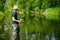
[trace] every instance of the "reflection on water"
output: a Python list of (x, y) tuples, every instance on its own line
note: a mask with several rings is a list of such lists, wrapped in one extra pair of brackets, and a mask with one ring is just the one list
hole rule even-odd
[[(27, 40), (56, 40), (55, 35), (53, 32), (52, 35), (49, 36), (48, 34), (46, 36), (44, 36), (44, 38), (40, 39), (42, 35), (40, 33), (37, 33), (37, 34), (32, 34), (30, 35), (30, 39), (29, 39), (29, 35), (28, 35), (28, 39)], [(41, 35), (41, 36), (40, 35)], [(22, 38), (22, 37), (21, 38)], [(26, 39), (25, 40), (26, 40)]]
[(51, 40), (49, 39), (53, 40), (57, 40), (56, 39), (54, 35), (56, 34), (52, 33), (51, 38), (50, 38), (48, 34), (45, 36), (45, 40)]
[(45, 36), (45, 40), (49, 40), (49, 35), (48, 34)]
[(51, 40), (56, 40), (54, 34), (55, 33), (52, 33), (51, 38)]
[(35, 34), (32, 34), (31, 40), (35, 40)]
[[(41, 32), (28, 33), (27, 28), (24, 30), (20, 32), (20, 35), (16, 35), (17, 37), (15, 39), (11, 33), (12, 30), (11, 30), (12, 29), (11, 26), (9, 25), (10, 24), (5, 21), (8, 26), (9, 29), (9, 32), (7, 33), (9, 36), (6, 37), (5, 36), (0, 37), (0, 40), (15, 40), (16, 39), (16, 40), (60, 40), (59, 38), (60, 38), (59, 34), (60, 35), (58, 28), (60, 27), (60, 22), (59, 22), (60, 20), (57, 22), (57, 21), (52, 20), (46, 23), (47, 25), (45, 25), (45, 23), (43, 23), (44, 27), (42, 26), (43, 29), (44, 29), (44, 32), (42, 31)], [(45, 30), (47, 30), (50, 29), (51, 31), (48, 32), (48, 33), (45, 32)], [(52, 30), (54, 28), (53, 32), (51, 33)], [(4, 39), (3, 37), (5, 37)], [(56, 28), (57, 28), (57, 31)], [(49, 26), (47, 27), (47, 26)], [(55, 27), (57, 27), (55, 28)], [(21, 36), (19, 37), (19, 36)], [(51, 27), (51, 28), (50, 27)], [(11, 29), (10, 28), (11, 28)], [(45, 29), (44, 29), (45, 28)], [(47, 28), (48, 28), (48, 29)], [(45, 33), (44, 32), (45, 32)], [(50, 33), (49, 33), (50, 32)], [(9, 34), (8, 33), (9, 33)], [(1, 35), (0, 36), (1, 36)], [(20, 39), (19, 39), (20, 38)]]
[[(40, 33), (36, 33), (30, 34), (26, 33), (28, 34), (23, 33), (22, 35), (20, 32), (20, 35), (16, 35), (17, 37), (16, 38), (12, 37), (10, 39), (11, 40), (60, 40), (60, 39), (57, 39), (57, 35), (56, 37), (57, 34), (53, 33), (52, 32), (50, 36), (49, 34), (44, 35)], [(7, 38), (3, 39), (3, 40), (7, 40), (10, 38), (5, 37)], [(28, 35), (28, 39), (26, 37), (26, 35)], [(0, 38), (0, 40), (2, 40), (2, 38)], [(19, 36), (20, 36), (20, 37), (19, 38)], [(42, 36), (43, 36), (43, 37), (42, 38)], [(23, 39), (20, 39), (21, 38)]]

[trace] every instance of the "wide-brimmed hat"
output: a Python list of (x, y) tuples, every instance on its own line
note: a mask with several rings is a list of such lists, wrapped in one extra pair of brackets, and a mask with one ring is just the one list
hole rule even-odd
[(18, 6), (16, 5), (14, 5), (13, 9), (18, 9)]

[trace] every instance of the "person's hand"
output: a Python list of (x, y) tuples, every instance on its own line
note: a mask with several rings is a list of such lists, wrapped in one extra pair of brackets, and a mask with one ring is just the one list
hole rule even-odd
[(23, 22), (23, 19), (20, 19), (20, 22)]
[(20, 22), (20, 20), (17, 21)]

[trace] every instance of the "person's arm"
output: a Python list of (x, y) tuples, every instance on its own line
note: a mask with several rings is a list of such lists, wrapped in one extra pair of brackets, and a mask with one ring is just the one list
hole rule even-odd
[(13, 16), (12, 19), (12, 20), (16, 22), (20, 22), (20, 20), (16, 20)]

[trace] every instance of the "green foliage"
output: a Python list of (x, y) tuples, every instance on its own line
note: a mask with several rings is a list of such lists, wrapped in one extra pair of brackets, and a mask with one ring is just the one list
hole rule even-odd
[(4, 19), (3, 18), (3, 12), (0, 12), (0, 17), (1, 15), (0, 20)]
[(4, 7), (3, 9), (4, 5), (3, 0), (0, 0), (0, 11), (3, 11)]
[(54, 7), (56, 8), (49, 8), (45, 10), (44, 15), (45, 15), (47, 19), (58, 19), (59, 21), (60, 17), (59, 18), (60, 14), (60, 8), (58, 7)]
[[(6, 0), (6, 2), (5, 2), (5, 11), (4, 12), (5, 17), (11, 23), (12, 20), (11, 20), (11, 13), (12, 13), (12, 9), (14, 5), (18, 5), (19, 6), (19, 12), (18, 12), (19, 14), (18, 14), (19, 15), (19, 18), (21, 18), (24, 19), (24, 22), (20, 24), (21, 30), (25, 30), (25, 28), (28, 28), (28, 32), (32, 33), (32, 32), (35, 32), (36, 31), (38, 32), (38, 31), (41, 31), (42, 32), (43, 31), (47, 32), (47, 30), (50, 31), (55, 28), (53, 27), (50, 28), (50, 26), (52, 26), (52, 24), (50, 20), (52, 20), (52, 19), (59, 19), (58, 13), (59, 14), (59, 10), (60, 10), (60, 8), (57, 8), (55, 6), (58, 6), (59, 5), (59, 2), (57, 0), (24, 0), (24, 1), (23, 0), (15, 0), (13, 1), (13, 0)], [(55, 8), (51, 8), (51, 7), (55, 7)], [(56, 4), (56, 1), (57, 1), (57, 4)], [(52, 13), (52, 15), (50, 15)], [(39, 10), (41, 10), (39, 11)], [(57, 14), (55, 15), (55, 14)], [(49, 19), (47, 20), (47, 19)], [(54, 16), (53, 15), (54, 15)], [(49, 28), (50, 28), (50, 29)]]

